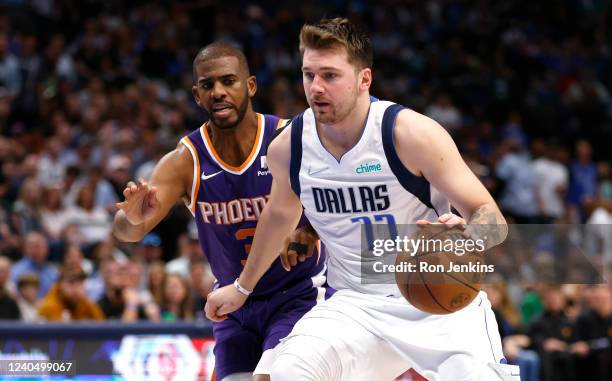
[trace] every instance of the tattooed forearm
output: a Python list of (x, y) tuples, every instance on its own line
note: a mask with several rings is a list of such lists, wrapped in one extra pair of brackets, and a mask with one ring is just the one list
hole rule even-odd
[(498, 224), (497, 215), (498, 213), (497, 208), (489, 204), (484, 204), (474, 212), (468, 222), (470, 224)]
[(468, 229), (471, 230), (474, 236), (485, 240), (485, 245), (487, 249), (495, 246), (503, 242), (506, 238), (508, 232), (508, 228), (505, 220), (496, 206), (491, 204), (484, 204), (474, 212), (468, 222)]

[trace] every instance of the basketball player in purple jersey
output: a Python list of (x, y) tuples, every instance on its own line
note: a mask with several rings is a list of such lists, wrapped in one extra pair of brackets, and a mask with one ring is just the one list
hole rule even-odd
[[(250, 76), (246, 58), (240, 50), (224, 43), (213, 43), (200, 50), (194, 61), (195, 84), (192, 90), (196, 103), (210, 114), (210, 120), (181, 140), (176, 149), (164, 156), (156, 166), (149, 182), (130, 182), (124, 190), (125, 201), (117, 204), (118, 210), (114, 222), (114, 235), (122, 241), (137, 242), (158, 223), (178, 200), (182, 199), (196, 219), (202, 249), (211, 265), (212, 271), (221, 287), (232, 284), (241, 272), (249, 251), (257, 222), (270, 194), (272, 179), (267, 166), (265, 153), (268, 142), (284, 121), (275, 116), (256, 113), (252, 107), (251, 98), (256, 94), (256, 77)], [(324, 260), (318, 250), (311, 256), (316, 237), (303, 227), (294, 231), (285, 241), (285, 255), (289, 241), (310, 246), (306, 254), (298, 254), (293, 249), (285, 263), (277, 258), (254, 290), (246, 290), (237, 285), (238, 291), (250, 296), (249, 303), (234, 313), (215, 319), (213, 329), (215, 340), (216, 378), (220, 381), (237, 381), (250, 380), (269, 380), (266, 360), (272, 358), (272, 350), (291, 330), (294, 324), (324, 296)]]

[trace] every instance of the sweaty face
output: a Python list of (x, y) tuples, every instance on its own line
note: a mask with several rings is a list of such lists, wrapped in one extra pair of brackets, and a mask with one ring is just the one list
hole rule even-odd
[(308, 49), (304, 50), (302, 67), (304, 88), (307, 101), (314, 112), (316, 118), (320, 123), (329, 124), (337, 123), (345, 119), (355, 107), (359, 93), (359, 73), (353, 64), (349, 63), (347, 51), (343, 48), (335, 48), (331, 49), (317, 50)]
[(254, 93), (249, 95), (249, 80), (255, 81), (253, 77), (247, 77), (247, 73), (241, 70), (237, 57), (230, 56), (204, 61), (199, 61), (196, 66), (196, 84), (193, 88), (194, 96), (199, 103), (209, 114), (211, 122), (217, 127), (223, 129), (229, 129), (238, 125), (243, 119), (247, 111), (250, 98)]

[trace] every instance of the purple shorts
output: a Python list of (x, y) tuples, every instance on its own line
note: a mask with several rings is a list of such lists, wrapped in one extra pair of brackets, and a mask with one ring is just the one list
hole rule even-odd
[[(230, 315), (225, 321), (218, 323), (213, 323), (213, 332), (216, 342), (214, 349), (216, 377), (219, 381), (231, 374), (243, 372), (253, 372), (263, 352), (276, 346), (282, 338), (286, 337), (300, 318), (316, 304), (320, 289), (314, 287), (310, 278), (283, 291), (267, 297), (252, 297), (248, 299), (243, 307)], [(330, 296), (330, 291), (326, 288), (325, 297)]]

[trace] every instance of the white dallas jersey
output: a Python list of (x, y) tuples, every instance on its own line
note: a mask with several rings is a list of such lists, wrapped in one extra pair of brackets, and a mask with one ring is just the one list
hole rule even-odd
[[(313, 110), (309, 109), (292, 120), (290, 177), (292, 189), (299, 197), (309, 220), (318, 233), (327, 250), (328, 283), (335, 289), (352, 289), (366, 294), (395, 295), (399, 294), (393, 275), (375, 278), (378, 284), (368, 284), (362, 280), (362, 223), (366, 233), (374, 228), (387, 228), (387, 226), (373, 226), (373, 224), (388, 224), (390, 230), (397, 224), (414, 224), (419, 219), (436, 220), (438, 216), (450, 211), (449, 202), (422, 177), (415, 176), (404, 167), (396, 153), (393, 141), (393, 128), (397, 114), (403, 107), (390, 102), (378, 101), (373, 98), (363, 133), (358, 143), (337, 161), (323, 146), (318, 136)], [(363, 237), (365, 243), (369, 237)]]

